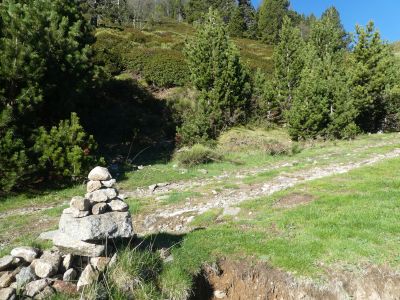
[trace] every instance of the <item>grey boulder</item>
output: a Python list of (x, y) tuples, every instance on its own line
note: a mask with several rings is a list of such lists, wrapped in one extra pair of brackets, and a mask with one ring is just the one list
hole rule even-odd
[(60, 232), (70, 236), (76, 240), (85, 241), (99, 241), (118, 238), (129, 238), (133, 236), (132, 218), (129, 212), (111, 212), (105, 214), (95, 215), (91, 215), (85, 218), (76, 219), (68, 214), (63, 214), (60, 219), (59, 228)]
[(90, 202), (88, 199), (78, 196), (75, 197), (74, 196), (70, 202), (70, 207), (80, 211), (88, 211), (90, 207)]
[(111, 200), (108, 204), (108, 205), (112, 211), (123, 212), (127, 211), (129, 209), (128, 204), (121, 200)]
[(103, 167), (98, 166), (91, 170), (88, 176), (88, 179), (94, 181), (107, 181), (111, 179), (112, 178), (110, 173), (109, 173), (108, 169)]
[(92, 213), (93, 215), (97, 215), (105, 213), (107, 211), (108, 205), (106, 203), (103, 202), (95, 204), (92, 208)]
[(40, 259), (35, 260), (34, 263), (34, 267), (35, 273), (38, 277), (43, 278), (51, 277), (52, 276), (57, 274), (61, 263), (62, 259), (60, 254), (55, 252), (45, 252)]
[(23, 267), (20, 272), (16, 275), (16, 281), (17, 287), (22, 287), (29, 283), (37, 279), (37, 277), (34, 271), (31, 266), (27, 266), (29, 267)]
[(87, 192), (93, 192), (101, 188), (102, 186), (102, 185), (101, 181), (89, 181), (87, 184)]
[(64, 233), (60, 232), (53, 238), (53, 244), (58, 247), (63, 251), (76, 255), (89, 257), (93, 257), (102, 256), (105, 251), (105, 246), (101, 245), (93, 244), (81, 241), (74, 238)]

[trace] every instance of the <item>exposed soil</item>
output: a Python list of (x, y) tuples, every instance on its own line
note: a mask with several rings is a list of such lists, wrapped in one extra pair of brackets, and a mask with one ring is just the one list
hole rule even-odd
[(361, 274), (342, 272), (338, 275), (331, 273), (327, 274), (327, 282), (318, 284), (309, 279), (298, 279), (286, 272), (275, 269), (263, 263), (253, 263), (249, 261), (236, 261), (222, 260), (215, 266), (204, 266), (202, 272), (196, 277), (193, 300), (215, 300), (219, 299), (242, 300), (255, 299), (259, 300), (280, 299), (347, 299), (373, 300), (377, 299), (386, 300), (400, 299), (400, 275), (381, 268), (367, 268), (365, 272)]
[(314, 196), (306, 194), (293, 193), (293, 194), (288, 195), (281, 198), (274, 204), (274, 207), (281, 208), (291, 208), (296, 207), (300, 205), (306, 204), (314, 200)]

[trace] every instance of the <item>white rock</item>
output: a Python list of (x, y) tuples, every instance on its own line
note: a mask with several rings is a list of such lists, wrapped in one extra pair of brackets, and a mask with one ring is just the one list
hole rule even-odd
[(111, 200), (111, 201), (107, 203), (110, 208), (112, 211), (123, 212), (128, 210), (129, 208), (128, 204), (123, 201), (119, 200)]
[(4, 289), (0, 289), (0, 299), (3, 300), (12, 300), (16, 299), (16, 290), (13, 288), (2, 288)]
[(39, 250), (35, 248), (31, 247), (17, 247), (19, 248), (15, 248), (11, 251), (11, 255), (14, 257), (18, 257), (23, 259), (27, 262), (32, 262), (39, 254)]
[(102, 185), (101, 181), (89, 181), (87, 184), (87, 192), (92, 192), (97, 190), (101, 188), (102, 186)]
[(241, 209), (237, 207), (226, 207), (223, 212), (223, 216), (236, 216), (240, 213)]
[(106, 187), (108, 188), (112, 188), (115, 185), (116, 181), (115, 179), (110, 179), (112, 180), (105, 181), (101, 181), (101, 184)]
[(49, 285), (49, 280), (47, 279), (41, 279), (39, 280), (33, 281), (29, 283), (25, 286), (25, 292), (26, 296), (31, 297), (33, 297), (40, 293), (43, 290)]
[(53, 238), (53, 244), (63, 250), (72, 254), (82, 256), (91, 257), (95, 257), (103, 255), (105, 251), (105, 246), (93, 244), (81, 241), (73, 238), (65, 233), (60, 232)]
[(68, 281), (66, 282), (74, 281), (77, 277), (77, 272), (72, 268), (68, 269), (63, 275), (63, 281)]
[(61, 256), (59, 253), (49, 252), (45, 252), (41, 257), (40, 259), (35, 260), (34, 267), (35, 273), (38, 277), (43, 278), (47, 278), (57, 274), (62, 260)]
[(94, 181), (107, 181), (111, 179), (112, 177), (107, 168), (106, 168), (98, 166), (91, 170), (88, 176), (88, 179)]
[(7, 269), (12, 266), (14, 261), (14, 257), (10, 255), (9, 255), (2, 257), (0, 260), (0, 271), (6, 270)]
[(70, 210), (69, 210), (71, 215), (73, 216), (71, 217), (78, 218), (82, 218), (86, 217), (90, 215), (90, 211), (81, 211), (74, 208), (70, 208)]
[(108, 207), (107, 203), (102, 202), (100, 203), (95, 204), (92, 208), (92, 214), (94, 215), (98, 215), (102, 214), (106, 212)]
[(68, 214), (63, 214), (60, 219), (59, 228), (60, 232), (70, 236), (75, 240), (84, 241), (91, 241), (100, 240), (100, 241), (117, 238), (129, 238), (133, 236), (132, 218), (129, 212), (109, 212), (109, 213), (97, 215), (91, 215), (85, 218), (76, 219)]
[(78, 281), (77, 286), (77, 290), (80, 291), (84, 289), (85, 287), (89, 286), (97, 281), (99, 276), (99, 272), (93, 268), (89, 263), (83, 271)]
[(88, 211), (90, 207), (90, 203), (89, 199), (88, 199), (78, 196), (75, 197), (74, 196), (70, 202), (70, 207), (80, 211)]
[(218, 299), (222, 299), (227, 297), (227, 294), (223, 291), (219, 290), (215, 290), (213, 294), (214, 294), (214, 297)]
[(108, 189), (102, 189), (94, 191), (95, 192), (88, 193), (84, 196), (88, 199), (93, 202), (105, 202), (114, 198), (117, 196), (117, 192), (115, 189), (111, 188), (106, 188)]
[(65, 271), (66, 270), (67, 270), (71, 268), (72, 267), (73, 259), (73, 258), (72, 254), (68, 254), (64, 256), (63, 260), (62, 265)]

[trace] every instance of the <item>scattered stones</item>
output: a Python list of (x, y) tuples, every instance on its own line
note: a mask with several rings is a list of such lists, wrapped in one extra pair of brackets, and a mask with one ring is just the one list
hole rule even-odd
[(29, 283), (25, 286), (25, 292), (26, 296), (31, 297), (33, 297), (40, 293), (43, 290), (49, 285), (49, 280), (47, 279), (39, 279), (41, 280), (36, 280)]
[(80, 291), (84, 289), (85, 287), (90, 285), (97, 281), (99, 276), (99, 272), (93, 268), (90, 264), (88, 264), (82, 273), (77, 284), (77, 290)]
[(77, 277), (77, 271), (76, 273), (75, 269), (71, 268), (67, 270), (63, 275), (63, 281), (69, 282), (70, 281), (74, 281)]
[(13, 288), (4, 288), (0, 289), (0, 299), (5, 300), (12, 300), (16, 299), (16, 290)]
[(29, 262), (31, 262), (38, 257), (39, 253), (39, 250), (35, 248), (31, 247), (17, 247), (19, 248), (15, 248), (11, 251), (11, 255), (14, 257), (16, 257), (24, 259), (24, 261)]
[(93, 206), (92, 209), (92, 214), (94, 215), (98, 215), (103, 214), (107, 211), (108, 205), (106, 203), (102, 202), (103, 203), (98, 203)]
[(108, 205), (112, 211), (121, 212), (123, 212), (128, 211), (129, 207), (128, 204), (121, 200), (110, 200), (112, 201), (108, 202)]
[(29, 267), (25, 267), (21, 268), (21, 270), (16, 276), (16, 284), (18, 288), (23, 287), (30, 282), (31, 282), (37, 279), (37, 277), (34, 271), (31, 266), (27, 266)]
[(8, 271), (7, 271), (3, 273), (0, 278), (0, 288), (5, 288), (9, 287), (14, 280), (15, 276), (14, 272)]
[(92, 181), (107, 181), (111, 179), (112, 179), (111, 175), (107, 169), (107, 168), (102, 167), (98, 166), (91, 170), (88, 176), (88, 179)]
[(88, 199), (78, 196), (74, 197), (73, 197), (70, 203), (70, 207), (80, 211), (88, 211), (90, 208), (90, 202)]
[(14, 257), (10, 255), (8, 255), (0, 259), (0, 271), (3, 271), (9, 268), (13, 265), (14, 261)]
[(40, 259), (35, 260), (34, 265), (35, 274), (39, 277), (42, 278), (47, 278), (57, 274), (62, 259), (59, 253), (45, 252)]
[(89, 181), (87, 184), (87, 191), (88, 193), (93, 192), (100, 189), (102, 186), (102, 182), (100, 181)]

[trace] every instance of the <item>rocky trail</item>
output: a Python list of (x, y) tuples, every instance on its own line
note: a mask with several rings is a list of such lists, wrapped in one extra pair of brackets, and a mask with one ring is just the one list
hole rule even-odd
[(346, 173), (354, 169), (374, 164), (384, 160), (393, 158), (400, 157), (400, 149), (396, 149), (384, 154), (371, 154), (371, 156), (360, 160), (347, 163), (334, 163), (291, 172), (283, 172), (273, 178), (262, 183), (247, 184), (243, 183), (241, 179), (251, 174), (252, 175), (270, 170), (293, 166), (298, 162), (295, 161), (281, 164), (267, 168), (260, 168), (256, 170), (250, 170), (239, 173), (233, 176), (230, 174), (226, 174), (209, 179), (168, 184), (166, 183), (150, 186), (148, 190), (140, 189), (136, 191), (128, 193), (129, 196), (138, 198), (161, 194), (168, 198), (167, 194), (175, 191), (192, 190), (213, 183), (218, 183), (233, 177), (235, 183), (240, 188), (234, 189), (225, 189), (219, 192), (214, 190), (203, 193), (201, 197), (195, 198), (191, 198), (185, 202), (157, 208), (153, 212), (144, 214), (139, 214), (134, 217), (134, 224), (135, 230), (138, 234), (143, 235), (162, 231), (167, 232), (184, 233), (193, 229), (190, 224), (194, 217), (212, 209), (221, 209), (224, 215), (235, 215), (239, 213), (240, 208), (235, 207), (242, 202), (267, 196), (305, 182), (338, 174)]

